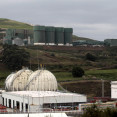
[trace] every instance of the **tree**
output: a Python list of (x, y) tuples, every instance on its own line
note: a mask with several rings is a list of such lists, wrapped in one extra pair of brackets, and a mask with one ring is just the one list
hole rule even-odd
[(96, 59), (97, 58), (93, 55), (89, 53), (86, 54), (86, 59), (91, 61), (95, 61)]
[(73, 77), (82, 77), (84, 74), (84, 70), (81, 68), (77, 66), (74, 66), (72, 70), (72, 73)]
[(22, 68), (22, 66), (27, 66), (29, 63), (30, 54), (23, 49), (21, 49), (16, 45), (3, 45), (3, 53), (2, 51), (3, 56), (2, 59), (3, 63), (5, 63), (8, 67), (9, 69), (14, 70), (18, 70)]

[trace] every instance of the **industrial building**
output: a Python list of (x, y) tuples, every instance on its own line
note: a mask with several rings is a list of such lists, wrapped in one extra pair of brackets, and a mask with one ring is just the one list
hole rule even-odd
[(1, 29), (0, 27), (0, 40), (4, 38), (6, 35), (6, 29), (1, 28), (3, 29)]
[(10, 45), (15, 44), (21, 46), (25, 45), (29, 45), (33, 43), (33, 31), (31, 30), (17, 29), (7, 29), (6, 31), (6, 35), (3, 40), (3, 44), (5, 44), (5, 43)]
[(88, 40), (77, 40), (72, 42), (73, 46), (103, 46), (104, 44), (104, 42), (102, 41)]
[(111, 98), (113, 99), (117, 99), (117, 81), (111, 81)]
[(6, 91), (1, 94), (0, 98), (1, 102), (0, 103), (5, 106), (9, 108), (16, 109), (21, 112), (26, 112), (28, 111), (33, 112), (37, 112), (50, 110), (52, 111), (58, 109), (62, 110), (63, 109), (74, 110), (72, 109), (77, 108), (80, 103), (84, 103), (87, 102), (87, 97), (84, 95), (79, 94), (75, 93), (71, 93), (65, 90), (61, 90), (54, 75), (49, 71), (47, 70), (38, 70), (33, 72), (33, 71), (26, 68), (11, 74), (6, 78), (5, 85)]
[(5, 43), (10, 45), (15, 44), (19, 46), (32, 45), (68, 45), (72, 44), (72, 37), (73, 29), (71, 28), (56, 27), (50, 26), (41, 26), (37, 25), (33, 27), (33, 30), (16, 29), (7, 29), (6, 31), (6, 35), (3, 40), (3, 44), (5, 44)]
[(108, 46), (117, 46), (117, 39), (105, 39), (104, 42), (105, 45)]

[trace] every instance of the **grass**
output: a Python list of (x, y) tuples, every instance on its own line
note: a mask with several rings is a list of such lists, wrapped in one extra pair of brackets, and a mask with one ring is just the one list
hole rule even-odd
[(32, 29), (32, 26), (26, 23), (24, 23), (12, 20), (1, 18), (0, 19), (0, 27), (3, 28), (9, 28), (22, 29)]
[(79, 80), (98, 80), (102, 79), (107, 80), (117, 80), (117, 69), (112, 69), (108, 70), (89, 70), (85, 72), (85, 76), (81, 78), (82, 77), (78, 78), (75, 78), (73, 77), (71, 72), (62, 72), (54, 73), (54, 74), (56, 77), (58, 81), (72, 81), (76, 80), (74, 81)]
[(96, 77), (98, 79), (111, 80), (117, 80), (117, 69), (112, 69), (108, 70), (90, 70), (86, 71), (86, 75), (89, 76), (90, 75), (92, 77)]
[(0, 71), (0, 77), (3, 78), (1, 77), (6, 77), (12, 72), (8, 71)]
[(12, 72), (8, 71), (0, 71), (0, 88), (3, 87), (4, 87), (5, 80), (7, 76)]
[(57, 79), (57, 81), (66, 81), (77, 80), (81, 80), (83, 78), (73, 78), (72, 73), (70, 72), (58, 72), (54, 73), (54, 74)]

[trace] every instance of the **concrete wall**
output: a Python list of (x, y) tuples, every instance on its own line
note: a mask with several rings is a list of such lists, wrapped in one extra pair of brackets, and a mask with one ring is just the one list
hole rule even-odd
[(0, 104), (2, 104), (2, 95), (0, 93)]
[(113, 84), (111, 81), (111, 98), (117, 98), (117, 82), (113, 82)]

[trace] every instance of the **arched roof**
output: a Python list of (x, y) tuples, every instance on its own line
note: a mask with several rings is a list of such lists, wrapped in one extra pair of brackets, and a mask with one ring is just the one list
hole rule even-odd
[(32, 73), (34, 71), (32, 71), (28, 69), (21, 69), (23, 70), (19, 70), (19, 71), (8, 76), (5, 82), (5, 86), (8, 91), (13, 91), (24, 90), (24, 86), (25, 87), (29, 77)]
[(5, 87), (7, 91), (22, 91), (26, 90), (35, 91), (56, 91), (58, 88), (56, 77), (49, 71), (47, 70), (38, 70), (34, 72), (28, 69), (23, 69), (21, 70), (20, 70), (15, 73), (10, 74), (6, 79), (5, 83)]
[(6, 78), (5, 83), (5, 89), (8, 90), (11, 88), (11, 84), (13, 80), (15, 73), (12, 73)]
[(34, 72), (30, 75), (30, 76), (28, 80), (28, 82), (26, 86), (26, 90), (36, 91), (40, 90), (38, 91), (56, 91), (58, 89), (57, 82), (55, 77), (50, 71), (46, 70), (38, 70)]

